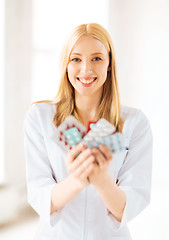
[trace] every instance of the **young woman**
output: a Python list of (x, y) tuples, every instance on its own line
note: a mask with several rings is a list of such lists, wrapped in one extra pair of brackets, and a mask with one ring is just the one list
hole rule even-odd
[[(25, 151), (27, 166), (27, 176), (28, 200), (30, 204), (40, 216), (40, 223), (35, 239), (46, 240), (55, 239), (76, 240), (131, 239), (131, 237), (126, 224), (137, 215), (148, 205), (150, 198), (152, 159), (152, 135), (148, 120), (140, 110), (135, 109), (120, 105), (113, 46), (109, 34), (101, 25), (91, 23), (78, 26), (69, 37), (62, 54), (61, 69), (61, 79), (58, 94), (54, 100), (36, 102), (26, 114), (24, 125), (25, 139)], [(103, 145), (90, 149), (80, 143), (74, 147), (66, 154), (56, 140), (56, 129), (70, 114), (77, 119), (85, 126), (91, 121), (97, 121), (101, 118), (104, 118), (114, 125), (117, 131), (122, 133), (125, 144), (128, 148), (125, 152), (114, 154)]]

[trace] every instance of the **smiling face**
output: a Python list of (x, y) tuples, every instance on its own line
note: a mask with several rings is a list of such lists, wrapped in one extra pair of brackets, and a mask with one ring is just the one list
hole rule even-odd
[(67, 68), (68, 76), (70, 82), (75, 90), (75, 96), (79, 94), (85, 96), (97, 96), (101, 97), (104, 82), (106, 81), (108, 68), (109, 64), (109, 56), (108, 52), (106, 48), (100, 41), (93, 37), (89, 36), (83, 36), (77, 41), (72, 50), (70, 55), (68, 64)]

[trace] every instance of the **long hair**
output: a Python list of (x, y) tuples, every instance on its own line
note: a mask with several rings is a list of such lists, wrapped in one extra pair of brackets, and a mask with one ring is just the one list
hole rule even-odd
[(103, 91), (101, 101), (98, 109), (96, 113), (97, 119), (104, 118), (113, 124), (118, 132), (122, 132), (124, 122), (121, 118), (120, 107), (120, 100), (117, 79), (116, 72), (116, 68), (113, 45), (109, 33), (100, 25), (95, 23), (91, 23), (87, 24), (83, 24), (76, 27), (72, 32), (68, 38), (64, 47), (61, 55), (60, 70), (61, 74), (60, 85), (56, 97), (52, 100), (44, 100), (36, 102), (35, 103), (45, 102), (51, 104), (56, 104), (56, 112), (53, 119), (53, 123), (55, 127), (59, 126), (65, 119), (68, 115), (74, 115), (80, 122), (81, 120), (76, 109), (75, 102), (74, 89), (70, 82), (68, 78), (67, 72), (67, 68), (71, 51), (73, 47), (79, 38), (85, 35), (91, 36), (99, 40), (106, 48), (109, 54), (109, 66), (110, 70), (107, 73), (107, 78), (103, 86)]

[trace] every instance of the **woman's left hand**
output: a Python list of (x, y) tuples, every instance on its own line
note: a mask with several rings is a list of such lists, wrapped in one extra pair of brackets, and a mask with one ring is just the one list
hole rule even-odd
[(94, 156), (96, 160), (96, 162), (92, 164), (96, 165), (95, 166), (93, 170), (89, 176), (89, 180), (94, 186), (99, 188), (100, 187), (104, 186), (104, 179), (105, 181), (107, 174), (108, 176), (108, 166), (113, 157), (112, 153), (108, 148), (103, 145), (99, 145), (99, 149), (95, 148), (92, 149), (92, 153)]

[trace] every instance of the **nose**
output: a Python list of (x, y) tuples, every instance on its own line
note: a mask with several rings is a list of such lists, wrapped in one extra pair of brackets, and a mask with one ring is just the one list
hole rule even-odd
[(90, 61), (86, 60), (84, 60), (83, 62), (82, 60), (81, 69), (81, 73), (85, 74), (86, 75), (93, 73), (92, 72), (92, 67)]

